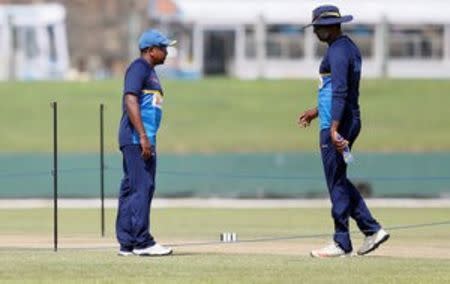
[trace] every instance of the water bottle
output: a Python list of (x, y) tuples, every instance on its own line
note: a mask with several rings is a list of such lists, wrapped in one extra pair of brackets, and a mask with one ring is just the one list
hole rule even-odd
[[(352, 163), (354, 159), (353, 158), (352, 153), (351, 155), (350, 149), (347, 145), (342, 152), (343, 158), (346, 164), (348, 164)], [(340, 141), (344, 139), (338, 132), (337, 137), (339, 141)]]

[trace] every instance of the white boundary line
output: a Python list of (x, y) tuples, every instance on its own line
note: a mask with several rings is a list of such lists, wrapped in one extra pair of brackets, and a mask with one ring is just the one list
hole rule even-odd
[[(330, 208), (330, 201), (327, 199), (233, 199), (211, 198), (177, 198), (173, 199), (157, 198), (152, 201), (152, 208)], [(450, 208), (450, 198), (434, 199), (388, 199), (373, 198), (365, 200), (369, 207), (380, 207), (384, 208), (388, 207), (405, 208)], [(53, 208), (53, 199), (0, 199), (0, 209), (12, 209)], [(58, 199), (58, 208), (99, 208), (101, 204), (99, 199)], [(105, 199), (105, 208), (117, 208), (117, 199)]]

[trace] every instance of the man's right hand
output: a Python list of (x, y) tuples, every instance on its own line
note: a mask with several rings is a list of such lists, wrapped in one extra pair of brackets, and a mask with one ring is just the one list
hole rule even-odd
[(309, 109), (304, 112), (300, 115), (298, 119), (298, 123), (301, 127), (305, 127), (309, 126), (312, 120), (318, 117), (318, 112), (317, 108), (312, 108), (314, 109)]
[(142, 154), (141, 152), (142, 157), (146, 160), (150, 159), (152, 155), (151, 144), (147, 136), (148, 135), (140, 135), (140, 143), (142, 150)]

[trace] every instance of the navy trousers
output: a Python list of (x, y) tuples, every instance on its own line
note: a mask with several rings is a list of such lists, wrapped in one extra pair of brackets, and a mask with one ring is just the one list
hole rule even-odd
[(123, 178), (121, 182), (118, 204), (118, 209), (116, 223), (116, 235), (121, 247), (121, 250), (130, 251), (134, 248), (144, 248), (156, 244), (149, 230), (150, 222), (150, 209), (155, 187), (156, 156), (154, 153), (149, 160), (144, 160), (141, 155), (141, 149), (140, 145), (128, 145), (121, 148), (123, 156)]
[[(332, 143), (329, 129), (323, 129), (320, 133), (320, 141), (321, 153), (326, 180), (332, 205), (332, 215), (334, 222), (335, 229), (334, 240), (344, 251), (348, 252), (352, 251), (352, 245), (349, 233), (349, 217), (352, 217), (363, 234), (367, 236), (376, 232), (380, 229), (380, 225), (372, 216), (361, 195), (347, 177), (347, 166), (343, 159), (342, 154), (338, 152)], [(359, 133), (360, 128), (360, 124), (355, 124), (350, 128), (340, 130), (340, 134), (349, 141), (351, 147)]]

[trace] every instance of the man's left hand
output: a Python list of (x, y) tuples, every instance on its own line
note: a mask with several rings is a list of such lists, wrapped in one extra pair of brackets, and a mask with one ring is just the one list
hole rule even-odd
[(345, 147), (349, 144), (348, 140), (345, 139), (341, 137), (340, 136), (336, 130), (332, 129), (331, 130), (331, 134), (330, 132), (332, 142), (338, 151), (342, 153)]

